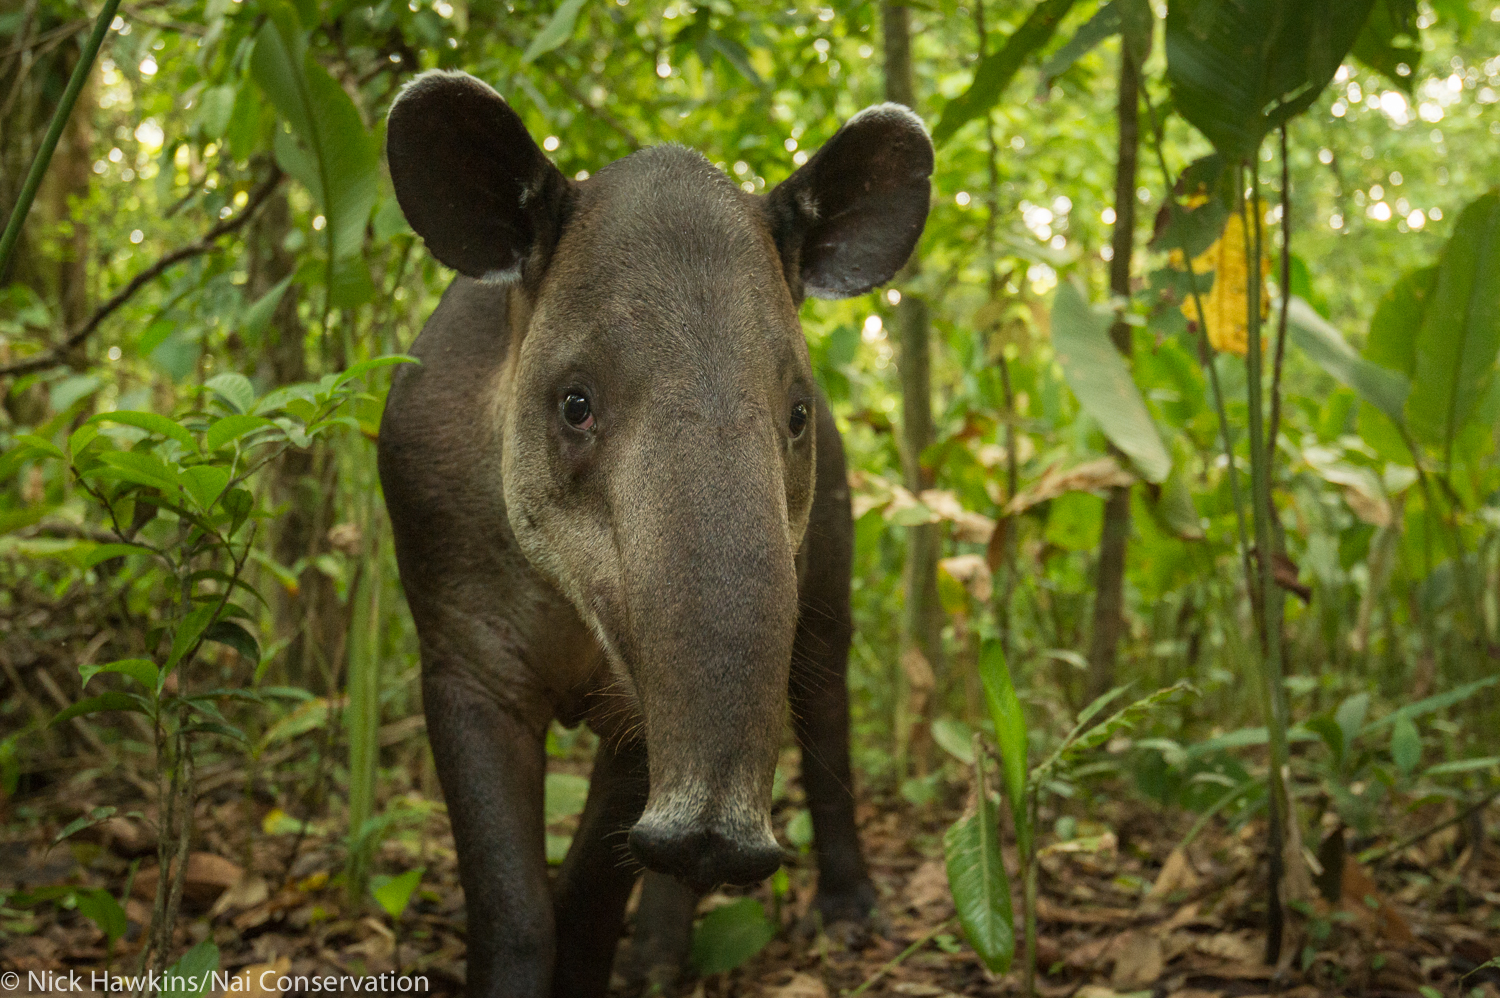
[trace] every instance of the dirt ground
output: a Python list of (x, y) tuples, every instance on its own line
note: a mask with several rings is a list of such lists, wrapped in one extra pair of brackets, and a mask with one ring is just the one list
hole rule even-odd
[[(1292, 918), (1280, 967), (1265, 966), (1263, 828), (1254, 823), (1234, 833), (1212, 823), (1184, 850), (1178, 848), (1193, 816), (1162, 813), (1123, 794), (1078, 821), (1079, 834), (1067, 843), (1047, 835), (1041, 873), (1036, 991), (1057, 998), (1206, 998), (1268, 994), (1500, 998), (1500, 970), (1480, 967), (1500, 950), (1500, 806), (1442, 827), (1366, 868), (1347, 858), (1336, 903), (1316, 898)], [(343, 856), (337, 817), (296, 832), (293, 803), (258, 785), (247, 792), (242, 773), (207, 769), (178, 940), (183, 947), (211, 935), (221, 950), (221, 970), (240, 972), (255, 998), (282, 994), (260, 989), (261, 971), (307, 975), (425, 974), (432, 994), (460, 994), (465, 969), (464, 914), (446, 816), (421, 785), (387, 803), (403, 815), (375, 856), (374, 869), (387, 875), (422, 866), (421, 886), (397, 924), (372, 903), (350, 907), (338, 878)], [(765, 885), (752, 891), (782, 930), (758, 955), (736, 970), (685, 983), (684, 995), (825, 998), (847, 994), (927, 996), (1020, 994), (1020, 962), (1005, 976), (991, 974), (961, 940), (941, 858), (942, 832), (958, 811), (941, 807), (916, 809), (899, 799), (865, 799), (858, 808), (863, 838), (881, 898), (878, 919), (863, 931), (818, 932), (806, 918), (815, 883), (810, 855), (790, 870), (782, 898)], [(93, 921), (50, 902), (0, 911), (0, 972), (17, 972), (21, 994), (62, 990), (35, 986), (44, 972), (131, 971), (154, 888), (154, 848), (140, 782), (112, 769), (62, 766), (48, 786), (0, 803), (0, 891), (68, 884), (104, 888), (121, 898), (130, 879), (129, 930), (111, 958)], [(119, 807), (118, 815), (56, 846), (50, 841), (67, 822), (103, 804)], [(1387, 842), (1397, 845), (1453, 815), (1431, 807), (1408, 814)], [(704, 911), (726, 901), (716, 893), (703, 901)], [(614, 993), (631, 993), (619, 974)], [(420, 750), (420, 732), (403, 733)]]

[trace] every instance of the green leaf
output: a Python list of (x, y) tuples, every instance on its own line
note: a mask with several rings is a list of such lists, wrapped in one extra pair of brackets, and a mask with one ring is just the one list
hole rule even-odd
[[(1377, 0), (1352, 49), (1353, 57), (1385, 76), (1390, 82), (1409, 96), (1413, 93), (1422, 52), (1415, 0)], [(1400, 72), (1404, 65), (1406, 73)]]
[(1452, 690), (1437, 694), (1401, 708), (1384, 717), (1365, 725), (1360, 734), (1369, 734), (1389, 724), (1393, 724), (1403, 717), (1411, 719), (1449, 707), (1465, 700), (1482, 690), (1500, 681), (1500, 675), (1492, 675), (1460, 686)]
[(126, 914), (121, 906), (110, 893), (102, 889), (79, 889), (75, 894), (78, 911), (94, 922), (106, 938), (108, 946), (113, 946), (126, 932), (128, 925)]
[(270, 322), (281, 300), (296, 274), (289, 274), (266, 292), (242, 314), (239, 323), (239, 331), (253, 344), (259, 342)]
[(1368, 360), (1354, 352), (1337, 329), (1324, 319), (1304, 299), (1293, 296), (1288, 307), (1288, 330), (1291, 340), (1328, 374), (1351, 389), (1394, 421), (1400, 422), (1411, 386), (1407, 376)]
[(208, 379), (204, 384), (205, 388), (215, 393), (237, 413), (246, 413), (255, 406), (255, 391), (248, 378), (236, 372), (226, 372)]
[(398, 364), (413, 363), (421, 363), (414, 357), (402, 354), (389, 354), (363, 360), (352, 365), (338, 375), (333, 383), (335, 389), (340, 388), (349, 382), (357, 378), (361, 378), (373, 371)]
[(1091, 309), (1080, 287), (1070, 281), (1058, 286), (1052, 312), (1052, 337), (1054, 349), (1068, 384), (1084, 409), (1097, 421), (1109, 439), (1130, 458), (1145, 480), (1160, 484), (1169, 474), (1172, 462), (1125, 363), (1109, 336), (1110, 318)]
[(118, 809), (111, 806), (93, 808), (88, 814), (79, 817), (70, 822), (59, 831), (52, 839), (52, 845), (58, 844), (82, 830), (95, 826), (107, 820), (116, 814)]
[(776, 935), (776, 927), (767, 919), (763, 906), (755, 898), (743, 897), (710, 911), (701, 921), (694, 933), (691, 951), (691, 961), (698, 974), (705, 976), (735, 969), (759, 953)]
[(932, 721), (931, 732), (935, 743), (955, 758), (967, 765), (973, 765), (975, 758), (972, 739), (973, 731), (969, 726), (960, 720), (945, 717)]
[(1054, 34), (1058, 24), (1073, 6), (1074, 0), (1038, 0), (1028, 17), (1006, 40), (998, 50), (987, 52), (976, 69), (972, 83), (965, 92), (948, 101), (932, 134), (934, 144), (941, 145), (966, 123), (985, 114), (997, 104), (1004, 91), (1028, 58), (1046, 44)]
[(156, 413), (135, 411), (116, 411), (97, 414), (89, 419), (87, 425), (95, 425), (103, 423), (113, 423), (132, 426), (176, 441), (189, 453), (195, 453), (198, 449), (197, 442), (189, 431), (174, 420)]
[(399, 920), (405, 910), (423, 875), (425, 868), (419, 867), (393, 877), (375, 877), (371, 879), (371, 894), (391, 919)]
[(1343, 743), (1345, 747), (1352, 745), (1356, 738), (1362, 733), (1370, 702), (1369, 693), (1362, 692), (1351, 695), (1342, 702), (1336, 710), (1334, 718), (1343, 735)]
[(1083, 56), (1107, 38), (1123, 32), (1139, 64), (1149, 49), (1154, 15), (1147, 0), (1111, 0), (1098, 9), (1092, 17), (1080, 27), (1071, 39), (1051, 55), (1043, 65), (1041, 70), (1044, 86), (1067, 71)]
[(291, 130), (291, 136), (278, 129), (276, 147), (278, 163), (307, 188), (326, 216), (327, 233), (336, 259), (358, 252), (378, 191), (379, 155), (372, 137), (366, 132), (358, 112), (348, 95), (307, 50), (306, 40), (290, 7), (275, 1), (265, 4), (270, 15), (258, 32), (250, 62), (252, 76)]
[(159, 489), (171, 498), (175, 498), (180, 483), (176, 474), (167, 464), (150, 454), (131, 451), (106, 451), (99, 455), (100, 465), (90, 469), (84, 474), (91, 478), (114, 478)]
[(135, 695), (111, 691), (97, 696), (78, 701), (61, 711), (51, 719), (51, 724), (58, 724), (76, 717), (104, 711), (130, 711), (140, 713), (148, 713), (141, 698)]
[(227, 620), (218, 620), (204, 634), (204, 640), (219, 643), (234, 649), (247, 663), (257, 664), (260, 660), (260, 649), (257, 641), (243, 626), (236, 622)]
[(1455, 760), (1437, 764), (1424, 771), (1423, 777), (1431, 777), (1446, 775), (1450, 775), (1500, 767), (1500, 756), (1489, 756)]
[(1335, 765), (1342, 764), (1346, 748), (1344, 730), (1333, 718), (1325, 713), (1310, 718), (1304, 726), (1323, 740), (1332, 754)]
[(160, 670), (153, 661), (141, 658), (129, 658), (115, 661), (101, 665), (87, 664), (79, 666), (81, 684), (85, 687), (94, 676), (101, 673), (111, 673), (123, 675), (133, 680), (149, 692), (156, 692)]
[(177, 626), (165, 670), (167, 674), (174, 670), (184, 655), (188, 653), (198, 642), (217, 614), (218, 606), (214, 599), (195, 606)]
[(1017, 837), (1023, 853), (1029, 853), (1031, 830), (1026, 809), (1028, 735), (1024, 715), (1011, 678), (1002, 643), (996, 638), (985, 639), (980, 653), (979, 670), (987, 706), (996, 732), (996, 739), (1000, 750), (1002, 778), (1015, 825)]
[(1422, 751), (1420, 735), (1414, 722), (1409, 716), (1402, 716), (1397, 718), (1393, 725), (1390, 749), (1392, 759), (1400, 772), (1408, 775), (1420, 762)]
[(1255, 153), (1266, 133), (1309, 107), (1329, 83), (1367, 19), (1373, 0), (1169, 0), (1166, 24), (1167, 71), (1174, 106), (1182, 116), (1204, 134), (1227, 161), (1238, 162)]
[(571, 38), (574, 32), (577, 17), (586, 0), (562, 0), (546, 25), (532, 40), (522, 55), (521, 65), (527, 65), (542, 55), (552, 51)]
[[(212, 981), (213, 973), (219, 968), (220, 952), (210, 936), (197, 944), (164, 972), (167, 978), (183, 977), (187, 987), (177, 986), (170, 991), (174, 997), (195, 998), (208, 992)], [(173, 979), (174, 986), (179, 983)]]
[(1427, 302), (1436, 284), (1438, 267), (1430, 266), (1409, 272), (1397, 281), (1379, 302), (1372, 317), (1363, 356), (1372, 362), (1410, 377), (1415, 373), (1417, 340), (1421, 330)]
[(246, 414), (233, 414), (219, 419), (212, 423), (205, 434), (205, 449), (210, 453), (257, 430), (275, 426), (273, 422), (265, 417)]
[(587, 778), (573, 774), (561, 773), (548, 773), (545, 782), (545, 797), (544, 810), (547, 824), (578, 814), (583, 810), (587, 797), (590, 782)]
[(1015, 949), (1012, 901), (999, 842), (997, 813), (993, 798), (983, 786), (983, 780), (976, 774), (980, 787), (976, 809), (956, 821), (945, 833), (944, 844), (947, 877), (958, 917), (966, 938), (984, 963), (993, 973), (1003, 974), (1009, 970)]
[(1473, 413), (1490, 379), (1500, 342), (1500, 268), (1500, 192), (1493, 191), (1468, 205), (1458, 217), (1439, 264), (1435, 288), (1427, 303), (1415, 349), (1416, 360), (1412, 391), (1405, 411), (1414, 433), (1428, 442), (1448, 448)]
[(229, 470), (225, 466), (204, 464), (183, 469), (180, 477), (187, 492), (205, 513), (210, 513), (229, 482)]

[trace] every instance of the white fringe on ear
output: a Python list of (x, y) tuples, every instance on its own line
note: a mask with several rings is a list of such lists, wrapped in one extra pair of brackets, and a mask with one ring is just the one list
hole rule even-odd
[(514, 284), (519, 280), (522, 268), (520, 261), (508, 268), (489, 271), (477, 278), (478, 282), (487, 286), (500, 287)]
[(498, 92), (486, 82), (462, 70), (431, 69), (418, 74), (402, 86), (391, 104), (388, 114), (395, 109), (397, 105), (411, 93), (442, 81), (456, 81), (474, 87), (479, 88), (503, 101)]
[(892, 102), (884, 102), (866, 108), (857, 113), (848, 120), (843, 127), (849, 127), (867, 118), (893, 118), (914, 126), (930, 138), (930, 134), (923, 120), (906, 106)]

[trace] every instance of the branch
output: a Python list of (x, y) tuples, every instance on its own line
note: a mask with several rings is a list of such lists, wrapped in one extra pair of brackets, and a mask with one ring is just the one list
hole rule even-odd
[(65, 363), (66, 355), (85, 341), (106, 318), (122, 306), (145, 285), (176, 264), (212, 251), (216, 240), (243, 227), (284, 178), (281, 170), (273, 165), (267, 177), (252, 193), (245, 207), (237, 214), (218, 223), (196, 241), (165, 254), (149, 267), (137, 274), (118, 292), (103, 304), (75, 331), (61, 343), (30, 358), (0, 366), (0, 377), (20, 375)]

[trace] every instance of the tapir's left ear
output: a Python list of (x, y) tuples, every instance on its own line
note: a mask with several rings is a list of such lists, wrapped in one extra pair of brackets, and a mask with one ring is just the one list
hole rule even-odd
[(930, 202), (930, 178), (934, 164), (933, 146), (920, 119), (904, 106), (888, 103), (870, 107), (850, 119), (817, 153), (766, 197), (772, 229), (793, 292), (824, 298), (841, 298), (860, 294), (890, 279), (907, 260), (923, 229)]
[(492, 88), (466, 73), (435, 71), (422, 74), (404, 88), (390, 109), (387, 136), (387, 155), (397, 199), (409, 223), (439, 260), (467, 276), (482, 280), (505, 281), (545, 267), (560, 231), (570, 183), (535, 144), (519, 117)]

